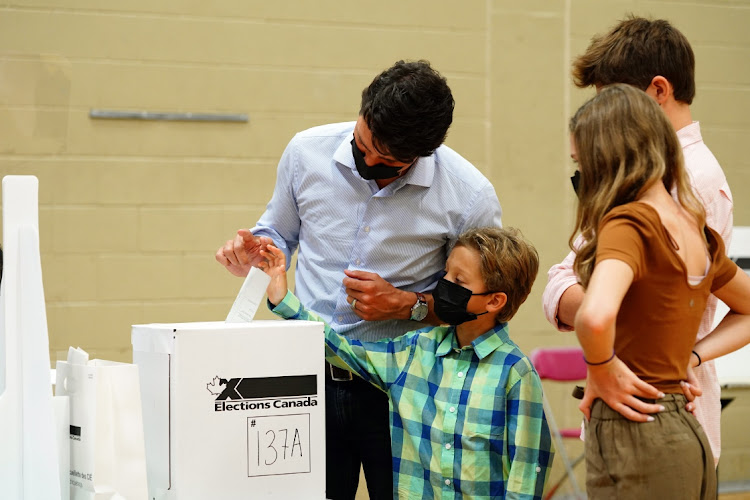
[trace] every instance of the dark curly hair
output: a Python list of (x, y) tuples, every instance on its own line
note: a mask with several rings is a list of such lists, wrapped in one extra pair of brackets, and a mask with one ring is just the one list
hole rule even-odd
[(405, 62), (402, 59), (376, 77), (368, 87), (363, 90), (360, 113), (371, 132), (375, 148), (382, 154), (389, 155), (398, 161), (406, 163), (413, 161), (418, 157), (431, 155), (444, 141), (452, 121), (455, 103), (446, 79), (430, 66), (428, 61)]

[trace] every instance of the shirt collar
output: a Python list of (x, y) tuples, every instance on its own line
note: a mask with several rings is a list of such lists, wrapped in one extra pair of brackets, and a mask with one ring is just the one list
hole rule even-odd
[[(419, 157), (415, 163), (403, 177), (404, 184), (411, 184), (423, 187), (430, 187), (434, 177), (435, 157), (434, 153), (427, 157)], [(353, 132), (347, 135), (334, 153), (333, 159), (340, 164), (350, 169), (353, 173), (359, 177), (351, 150), (351, 142), (353, 139)]]
[(682, 128), (676, 132), (680, 144), (683, 149), (693, 144), (697, 143), (702, 142), (702, 137), (700, 129), (699, 122), (693, 121), (692, 123)]
[[(480, 360), (486, 357), (504, 344), (509, 343), (508, 323), (502, 323), (497, 325), (492, 329), (475, 339), (471, 344), (472, 347)], [(438, 347), (436, 351), (436, 356), (441, 357), (447, 355), (452, 349), (458, 349), (458, 345), (455, 333), (455, 327), (443, 327), (442, 337), (439, 341)]]

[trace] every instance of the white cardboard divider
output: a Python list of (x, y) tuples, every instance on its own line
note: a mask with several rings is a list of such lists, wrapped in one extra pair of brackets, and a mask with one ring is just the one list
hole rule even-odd
[(61, 473), (65, 471), (65, 481), (67, 484), (67, 471), (61, 470), (59, 456), (65, 452), (57, 447), (61, 441), (56, 430), (50, 374), (49, 346), (39, 247), (38, 200), (38, 179), (33, 176), (5, 176), (2, 183), (4, 272), (0, 289), (0, 427), (3, 431), (0, 443), (0, 497), (21, 500), (61, 500)]
[[(750, 387), (750, 344), (734, 352), (718, 358), (715, 361), (717, 375), (720, 385), (724, 387)], [(729, 257), (738, 262), (745, 272), (750, 274), (750, 268), (747, 263), (750, 258), (750, 226), (734, 226), (732, 236), (728, 251)], [(714, 329), (729, 311), (729, 307), (719, 299), (713, 325)]]
[(230, 323), (222, 322), (134, 325), (132, 329), (133, 362), (139, 366), (149, 489), (149, 499), (163, 500), (246, 499), (325, 499), (325, 432), (324, 347), (322, 323), (302, 321), (253, 321), (248, 323)]

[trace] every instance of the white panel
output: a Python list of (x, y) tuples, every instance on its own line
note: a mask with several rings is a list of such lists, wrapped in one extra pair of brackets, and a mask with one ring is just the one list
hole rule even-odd
[[(719, 383), (723, 386), (750, 386), (750, 344), (734, 352), (716, 359), (715, 364)], [(750, 226), (734, 226), (728, 252), (729, 257), (734, 260), (743, 259), (750, 259)], [(718, 325), (730, 309), (722, 301), (718, 301), (717, 310), (714, 319), (714, 328)], [(750, 268), (744, 268), (745, 272), (750, 273)]]
[(0, 484), (3, 488), (2, 498), (57, 500), (61, 498), (61, 481), (53, 405), (49, 371), (50, 367), (49, 347), (39, 248), (38, 201), (38, 180), (32, 176), (5, 176), (3, 180), (3, 241), (4, 273), (0, 295), (0, 404), (0, 427), (4, 429), (4, 437), (0, 447)]

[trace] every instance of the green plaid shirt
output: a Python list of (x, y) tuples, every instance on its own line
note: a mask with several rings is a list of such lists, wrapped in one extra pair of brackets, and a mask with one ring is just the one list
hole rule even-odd
[[(326, 324), (326, 359), (333, 364), (348, 369), (389, 394), (394, 480), (394, 498), (474, 498), (541, 499), (544, 485), (554, 457), (549, 430), (543, 410), (541, 381), (529, 360), (508, 337), (507, 324), (498, 325), (463, 348), (458, 347), (454, 327), (430, 327), (408, 333), (398, 338), (371, 342), (352, 340), (338, 334)], [(317, 315), (306, 310), (289, 291), (284, 299), (272, 312), (286, 319), (322, 321)]]

